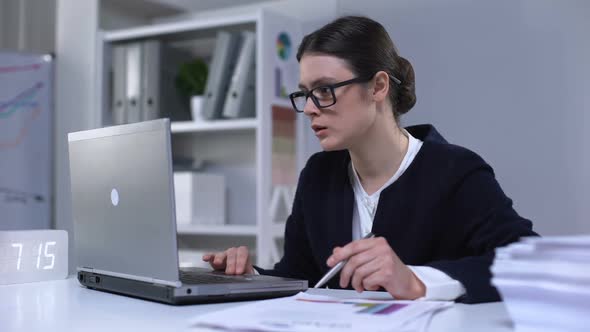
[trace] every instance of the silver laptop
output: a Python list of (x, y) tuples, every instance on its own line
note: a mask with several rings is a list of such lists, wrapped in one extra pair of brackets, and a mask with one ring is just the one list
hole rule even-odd
[(191, 269), (184, 271), (179, 270), (171, 150), (170, 125), (168, 118), (150, 121), (71, 133), (68, 135), (73, 218), (79, 283), (90, 288), (173, 304), (200, 303), (267, 298), (290, 295), (307, 289), (307, 281), (258, 275), (229, 276), (206, 269)]

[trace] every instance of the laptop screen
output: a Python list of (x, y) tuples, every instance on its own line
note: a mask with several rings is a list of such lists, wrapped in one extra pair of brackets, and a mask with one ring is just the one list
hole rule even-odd
[(170, 141), (170, 125), (167, 119), (145, 122), (78, 132), (69, 134), (69, 149), (74, 237), (78, 268), (91, 268), (99, 272), (142, 280), (147, 278), (174, 282), (178, 281), (178, 265)]

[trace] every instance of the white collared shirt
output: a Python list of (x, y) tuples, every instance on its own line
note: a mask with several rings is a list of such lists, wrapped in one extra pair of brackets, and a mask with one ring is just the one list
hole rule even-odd
[[(348, 171), (351, 184), (354, 192), (355, 202), (353, 209), (353, 240), (358, 240), (371, 231), (374, 218), (382, 190), (394, 183), (406, 170), (412, 162), (422, 146), (423, 142), (404, 130), (409, 142), (407, 151), (398, 169), (395, 173), (384, 185), (371, 195), (367, 194), (361, 184), (360, 180), (351, 160)], [(454, 300), (464, 294), (465, 290), (462, 284), (441, 271), (431, 267), (425, 266), (409, 266), (418, 279), (422, 281), (426, 288), (426, 296), (422, 299), (433, 300)]]

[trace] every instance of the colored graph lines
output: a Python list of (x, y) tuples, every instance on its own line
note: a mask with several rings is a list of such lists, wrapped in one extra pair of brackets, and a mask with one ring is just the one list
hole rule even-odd
[(8, 140), (4, 141), (0, 141), (0, 149), (14, 148), (22, 143), (24, 139), (27, 135), (29, 131), (31, 123), (38, 117), (41, 112), (41, 108), (35, 108), (31, 114), (31, 115), (20, 128), (15, 138)]
[(0, 74), (9, 73), (38, 70), (40, 67), (41, 69), (41, 64), (37, 63), (33, 63), (35, 64), (20, 65), (14, 66), (0, 66)]
[(38, 92), (43, 86), (43, 82), (37, 82), (31, 87), (21, 92), (16, 96), (10, 100), (5, 102), (0, 102), (0, 119), (6, 118), (20, 110), (24, 110), (32, 108), (37, 106), (37, 103), (33, 101), (36, 96)]
[(347, 305), (351, 305), (360, 309), (355, 313), (360, 314), (385, 315), (393, 313), (405, 307), (409, 304), (399, 303), (389, 303), (367, 302), (338, 301), (336, 300), (321, 300), (301, 299), (297, 299), (297, 301), (309, 302), (318, 303), (337, 303)]
[(32, 86), (22, 91), (10, 100), (4, 102), (0, 102), (0, 123), (19, 113), (32, 110), (26, 117), (25, 121), (23, 121), (15, 136), (11, 138), (0, 140), (0, 149), (4, 149), (13, 148), (21, 144), (28, 133), (32, 122), (38, 117), (41, 112), (41, 108), (36, 100), (39, 92), (44, 86), (43, 82), (37, 82)]

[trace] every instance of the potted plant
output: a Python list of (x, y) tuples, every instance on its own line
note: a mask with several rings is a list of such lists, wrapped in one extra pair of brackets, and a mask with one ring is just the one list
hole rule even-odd
[(208, 74), (208, 65), (201, 59), (197, 58), (189, 62), (184, 63), (179, 67), (178, 74), (175, 81), (179, 93), (190, 99), (191, 113), (193, 121), (198, 121), (203, 120), (201, 113), (201, 107)]

